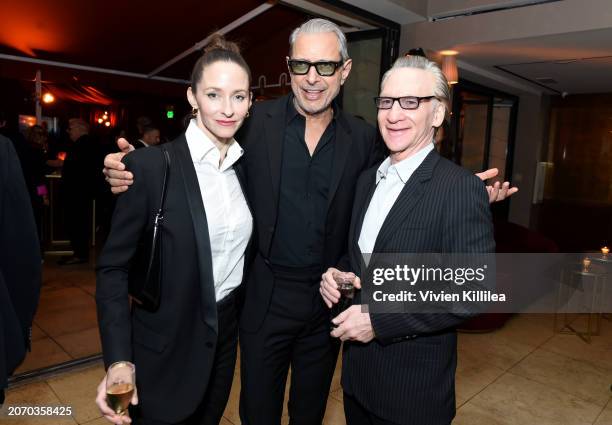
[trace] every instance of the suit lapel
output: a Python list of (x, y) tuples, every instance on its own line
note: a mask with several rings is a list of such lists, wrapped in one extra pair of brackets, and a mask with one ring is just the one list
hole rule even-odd
[[(277, 211), (280, 191), (280, 180), (285, 129), (287, 106), (287, 102), (291, 101), (292, 97), (287, 95), (287, 101), (277, 102), (276, 108), (268, 112), (264, 125), (264, 137), (268, 152), (273, 198), (273, 211)], [(274, 218), (274, 222), (277, 220)]]
[(214, 284), (212, 258), (207, 220), (197, 176), (185, 137), (183, 136), (173, 144), (177, 167), (180, 171), (185, 190), (185, 195), (189, 205), (190, 214), (193, 222), (195, 236), (198, 253), (198, 258), (200, 274), (200, 289), (203, 321), (218, 334), (216, 298)]
[(416, 169), (403, 188), (388, 214), (380, 230), (374, 245), (374, 252), (381, 252), (385, 244), (391, 237), (397, 228), (421, 199), (426, 189), (426, 182), (431, 179), (433, 170), (439, 159), (439, 155), (434, 148), (427, 156), (420, 166)]
[[(245, 201), (253, 219), (253, 227), (255, 226), (254, 213), (247, 194), (247, 185), (246, 178), (242, 164), (240, 159), (238, 162), (234, 164), (234, 169), (235, 171), (244, 196)], [(252, 231), (247, 247), (246, 251), (249, 251), (252, 243), (253, 243), (255, 231)]]
[(340, 110), (337, 120), (334, 151), (332, 164), (333, 164), (327, 207), (328, 211), (343, 175), (346, 163), (351, 150), (352, 141), (350, 128), (344, 117), (343, 113)]
[(354, 206), (359, 208), (358, 213), (353, 241), (358, 247), (358, 243), (365, 216), (370, 203), (376, 188), (375, 180), (376, 172), (367, 180), (369, 180), (367, 184), (364, 188), (364, 194), (363, 201), (359, 203), (359, 207), (356, 205)]
[(246, 178), (242, 164), (241, 160), (238, 160), (233, 167), (235, 171), (243, 194), (247, 205), (252, 216), (253, 214), (252, 208), (247, 195), (247, 185)]

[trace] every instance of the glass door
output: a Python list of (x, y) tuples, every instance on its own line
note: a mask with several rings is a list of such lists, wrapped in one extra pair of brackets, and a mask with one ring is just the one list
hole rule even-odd
[[(499, 172), (497, 179), (511, 181), (514, 141), (518, 103), (518, 98), (495, 90), (462, 80), (453, 89), (453, 110), (451, 124), (451, 136), (442, 141), (441, 153), (471, 171), (476, 172), (491, 168), (497, 168)], [(509, 206), (508, 202), (504, 202), (495, 206), (495, 214), (507, 218)]]

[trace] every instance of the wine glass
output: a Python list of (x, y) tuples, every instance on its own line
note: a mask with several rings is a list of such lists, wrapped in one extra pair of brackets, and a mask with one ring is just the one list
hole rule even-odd
[(113, 363), (108, 369), (107, 372), (106, 390), (108, 406), (118, 415), (123, 415), (127, 409), (133, 396), (135, 385), (135, 367), (132, 363), (123, 361)]
[[(355, 290), (354, 287), (355, 274), (351, 272), (342, 272), (338, 271), (333, 273), (332, 276), (337, 285), (337, 288), (341, 295), (338, 303), (334, 304), (331, 309), (331, 319), (336, 317), (352, 305)], [(331, 328), (333, 329), (337, 327), (332, 321)]]

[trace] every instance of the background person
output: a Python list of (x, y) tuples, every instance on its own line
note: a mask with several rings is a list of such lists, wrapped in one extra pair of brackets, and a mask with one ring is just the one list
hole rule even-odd
[(38, 238), (30, 200), (17, 155), (11, 141), (0, 134), (0, 253), (0, 327), (0, 406), (4, 401), (4, 390), (7, 386), (8, 378), (22, 361), (31, 345), (31, 326), (39, 299), (42, 274), (40, 250)]
[(71, 143), (63, 163), (61, 184), (62, 198), (65, 205), (65, 222), (74, 255), (61, 258), (58, 262), (59, 265), (73, 265), (89, 262), (89, 238), (92, 231), (92, 201), (95, 196), (97, 188), (96, 179), (98, 175), (95, 168), (97, 147), (94, 140), (89, 134), (90, 125), (81, 118), (73, 118), (69, 120), (68, 133)]

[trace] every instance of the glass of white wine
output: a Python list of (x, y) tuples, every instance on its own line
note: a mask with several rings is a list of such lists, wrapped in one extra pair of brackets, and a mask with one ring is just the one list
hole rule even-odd
[(133, 395), (135, 386), (135, 367), (131, 362), (121, 361), (111, 364), (107, 371), (106, 392), (108, 405), (116, 414), (121, 415), (125, 414)]

